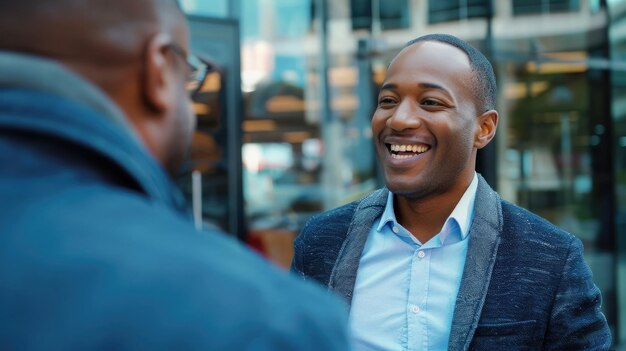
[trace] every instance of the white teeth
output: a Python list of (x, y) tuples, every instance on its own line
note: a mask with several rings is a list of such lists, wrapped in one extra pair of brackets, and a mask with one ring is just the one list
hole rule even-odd
[[(390, 147), (391, 151), (398, 152), (405, 152), (422, 153), (428, 150), (428, 147), (424, 145), (407, 145), (391, 144)], [(407, 155), (408, 158), (411, 155)]]
[(405, 155), (391, 154), (391, 157), (397, 159), (404, 159), (409, 158), (415, 156), (413, 155)]

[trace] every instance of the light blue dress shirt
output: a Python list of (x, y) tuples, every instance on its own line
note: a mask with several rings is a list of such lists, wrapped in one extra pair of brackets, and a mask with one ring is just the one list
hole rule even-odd
[(427, 242), (422, 244), (396, 221), (393, 205), (393, 195), (390, 191), (385, 210), (381, 217), (375, 221), (370, 232), (361, 257), (356, 279), (350, 314), (354, 350), (447, 350), (456, 298), (459, 290), (468, 246), (468, 235), (472, 218), (478, 180), (476, 174), (470, 185), (446, 221), (441, 231)]

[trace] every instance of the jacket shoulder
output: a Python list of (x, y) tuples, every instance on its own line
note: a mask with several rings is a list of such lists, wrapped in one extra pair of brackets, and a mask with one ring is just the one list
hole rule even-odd
[(309, 219), (294, 242), (294, 255), (291, 270), (305, 279), (312, 279), (317, 281), (323, 285), (327, 285), (331, 272), (348, 232), (349, 227), (355, 212), (359, 205), (359, 201), (355, 201), (332, 210), (316, 215)]
[[(580, 240), (537, 215), (527, 210), (502, 200), (502, 212), (503, 220), (495, 262), (492, 273), (490, 287), (484, 309), (483, 322), (503, 316), (513, 320), (521, 315), (527, 315), (527, 319), (545, 320), (564, 273), (564, 265), (569, 256), (580, 247)], [(511, 299), (517, 301), (519, 305), (532, 306), (522, 312), (512, 308), (510, 304)], [(511, 296), (506, 299), (500, 298), (506, 295)]]
[(532, 212), (501, 199), (503, 221), (495, 263), (490, 279), (488, 291), (476, 333), (471, 346), (478, 349), (497, 347), (502, 344), (502, 339), (494, 337), (514, 324), (517, 331), (510, 332), (508, 337), (513, 344), (543, 345), (547, 349), (579, 350), (604, 349), (610, 345), (610, 333), (600, 307), (600, 292), (594, 284), (589, 266), (585, 263), (581, 240)]
[(361, 200), (357, 200), (331, 210), (312, 216), (305, 224), (298, 237), (298, 239), (303, 240), (319, 235), (328, 236), (345, 235), (355, 212)]
[(507, 238), (513, 239), (514, 238), (532, 242), (542, 243), (546, 245), (552, 245), (556, 248), (562, 248), (567, 249), (574, 241), (578, 240), (574, 235), (558, 227), (544, 218), (528, 210), (513, 204), (505, 200), (501, 200), (502, 205), (503, 225), (503, 235)]
[(357, 200), (322, 213), (313, 216), (306, 222), (297, 239), (299, 241), (304, 241), (320, 235), (324, 237), (340, 237), (342, 242), (346, 235), (350, 225), (356, 212), (361, 208), (386, 201), (387, 190), (383, 188), (370, 193), (363, 197)]
[[(137, 193), (107, 187), (100, 189), (83, 188), (66, 192), (60, 201), (49, 199), (33, 205), (32, 211), (40, 214), (35, 222), (26, 214), (18, 218), (4, 243), (10, 253), (0, 256), (0, 275), (18, 289), (0, 291), (0, 308), (28, 317), (20, 321), (47, 319), (46, 332), (52, 338), (31, 338), (44, 330), (10, 321), (11, 312), (0, 319), (0, 324), (9, 328), (0, 334), (9, 345), (20, 345), (25, 340), (44, 340), (46, 345), (33, 344), (33, 348), (63, 348), (68, 339), (86, 348), (97, 348), (102, 329), (129, 349), (158, 348), (183, 339), (190, 348), (219, 349), (326, 349), (339, 350), (347, 348), (344, 308), (340, 301), (319, 288), (293, 278), (246, 249), (238, 241), (216, 232), (196, 232), (190, 222), (162, 204), (152, 201)], [(50, 312), (49, 305), (59, 306)]]
[(386, 199), (386, 189), (379, 189), (358, 200), (314, 216), (309, 219), (294, 242), (294, 256), (291, 267), (292, 271), (304, 279), (312, 279), (325, 286), (329, 281), (331, 273), (357, 211), (372, 204), (379, 204)]

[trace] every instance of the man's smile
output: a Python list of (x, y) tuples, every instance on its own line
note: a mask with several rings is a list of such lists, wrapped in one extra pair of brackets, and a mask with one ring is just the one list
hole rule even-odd
[(392, 158), (397, 159), (405, 159), (413, 157), (421, 154), (429, 150), (430, 146), (423, 144), (391, 144), (385, 143), (386, 146)]

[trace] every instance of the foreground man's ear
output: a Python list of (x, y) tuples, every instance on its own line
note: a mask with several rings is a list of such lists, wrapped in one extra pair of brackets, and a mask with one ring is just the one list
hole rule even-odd
[(481, 149), (487, 145), (494, 137), (496, 132), (498, 121), (498, 115), (497, 111), (493, 110), (489, 110), (478, 117), (478, 126), (475, 137), (474, 145), (477, 149)]
[(171, 71), (173, 66), (168, 64), (169, 46), (172, 40), (168, 34), (160, 33), (151, 37), (145, 50), (143, 60), (143, 78), (141, 87), (145, 101), (148, 107), (155, 112), (160, 113), (171, 108), (173, 102), (172, 100), (175, 95), (172, 90), (175, 85), (172, 80), (174, 76)]

